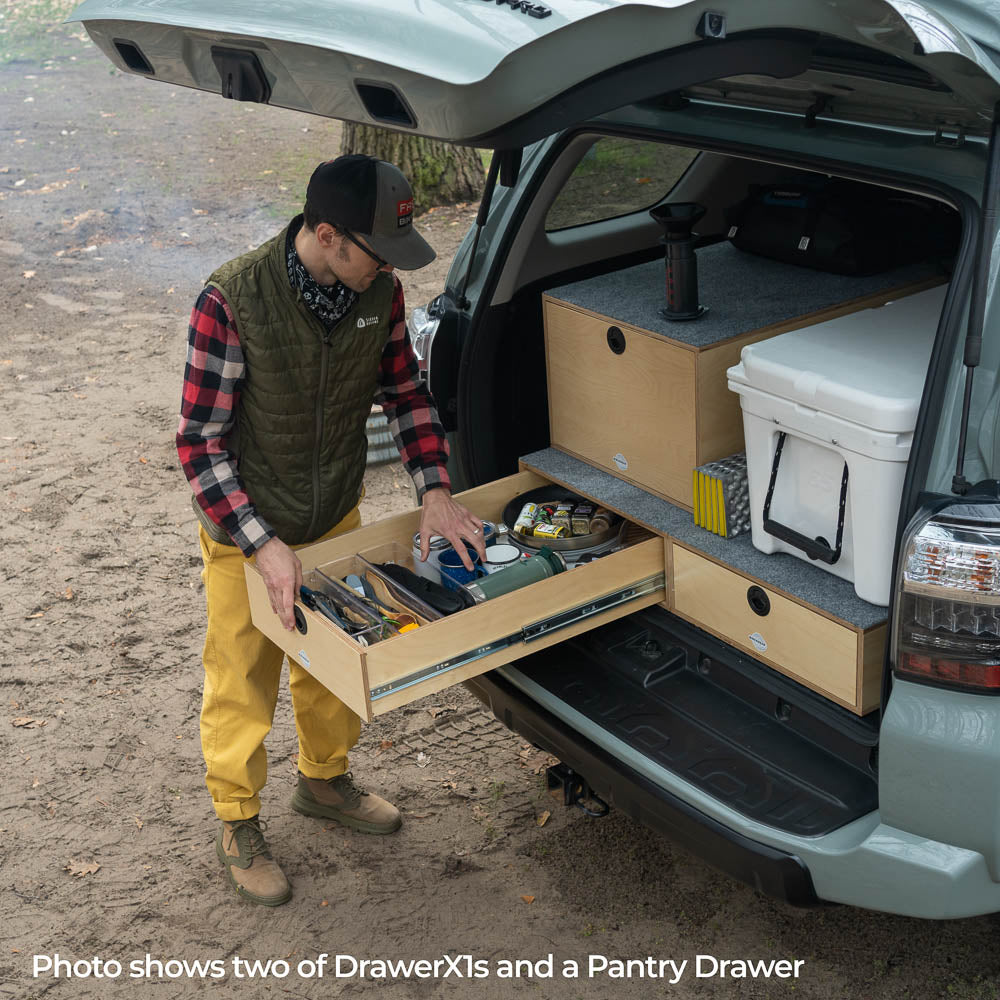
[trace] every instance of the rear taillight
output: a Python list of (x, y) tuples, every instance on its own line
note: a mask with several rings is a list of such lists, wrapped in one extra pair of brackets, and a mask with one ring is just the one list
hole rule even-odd
[(897, 676), (907, 679), (987, 693), (1000, 693), (1000, 511), (996, 504), (962, 504), (911, 524), (904, 539), (898, 589), (892, 662)]

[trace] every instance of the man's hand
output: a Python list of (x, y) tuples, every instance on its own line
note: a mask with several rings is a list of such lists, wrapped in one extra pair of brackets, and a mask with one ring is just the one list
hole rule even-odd
[(481, 559), (485, 559), (485, 550), (482, 521), (453, 499), (448, 489), (436, 488), (425, 493), (422, 503), (422, 510), (419, 529), (421, 561), (427, 560), (430, 549), (430, 537), (437, 534), (447, 539), (459, 553), (466, 570), (472, 570), (473, 566), (466, 549), (466, 540), (472, 545)]
[(265, 583), (272, 609), (279, 617), (283, 626), (289, 631), (294, 630), (294, 603), (299, 594), (302, 581), (302, 566), (300, 560), (290, 548), (275, 536), (267, 542), (255, 553), (256, 563)]

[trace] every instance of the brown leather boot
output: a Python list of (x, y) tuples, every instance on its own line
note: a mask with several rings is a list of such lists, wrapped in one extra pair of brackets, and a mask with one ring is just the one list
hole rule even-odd
[(264, 827), (258, 817), (230, 822), (223, 821), (216, 843), (217, 854), (227, 872), (230, 881), (240, 896), (254, 903), (269, 906), (281, 905), (289, 900), (292, 894), (291, 886), (267, 847), (263, 834)]
[(375, 834), (387, 834), (396, 831), (403, 824), (398, 809), (385, 800), (357, 786), (350, 772), (330, 779), (312, 779), (299, 773), (297, 786), (292, 799), (292, 808), (306, 815), (332, 819), (360, 831)]

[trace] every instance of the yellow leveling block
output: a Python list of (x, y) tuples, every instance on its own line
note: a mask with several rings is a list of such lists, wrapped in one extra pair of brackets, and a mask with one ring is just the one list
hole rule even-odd
[(693, 470), (693, 503), (695, 524), (723, 537), (732, 537), (750, 529), (750, 519), (746, 456), (745, 452), (706, 464)]

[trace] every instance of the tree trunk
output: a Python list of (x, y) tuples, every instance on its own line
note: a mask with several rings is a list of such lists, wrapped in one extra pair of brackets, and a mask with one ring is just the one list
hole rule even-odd
[(390, 162), (397, 166), (412, 184), (416, 213), (433, 206), (480, 200), (484, 181), (484, 170), (478, 149), (454, 145), (377, 127), (344, 122), (340, 154), (365, 153)]

